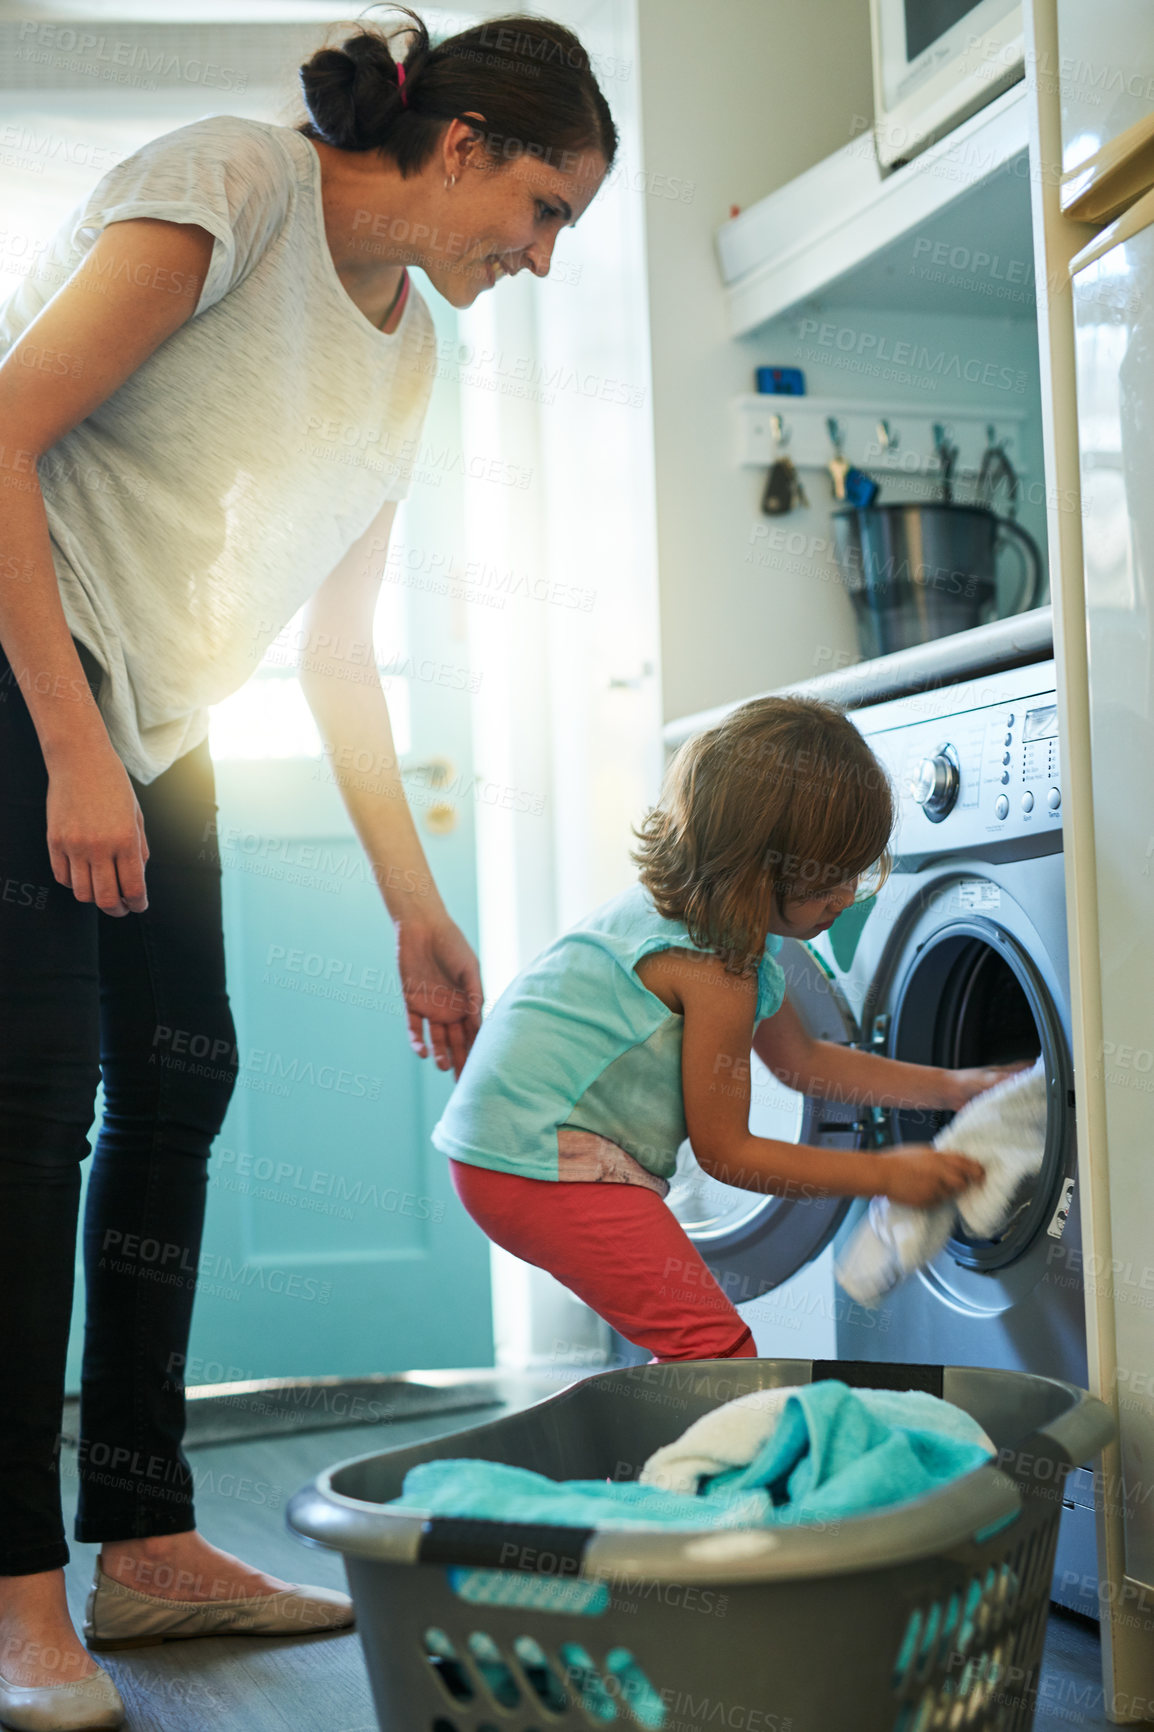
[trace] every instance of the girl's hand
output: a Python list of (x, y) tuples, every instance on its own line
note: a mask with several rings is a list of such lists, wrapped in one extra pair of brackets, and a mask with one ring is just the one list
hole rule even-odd
[(93, 752), (70, 756), (50, 769), (47, 802), (47, 844), (54, 878), (83, 903), (95, 903), (104, 913), (117, 917), (146, 910), (145, 865), (149, 856), (143, 818), (127, 772), (110, 744)]
[[(447, 1069), (451, 1065), (458, 1078), (480, 1026), (483, 993), (477, 960), (462, 932), (446, 914), (430, 923), (402, 920), (397, 923), (397, 951), (399, 971), (406, 1006), (410, 1043), (419, 1057), (426, 1057), (431, 1045), (438, 1068)], [(428, 1041), (423, 1029), (428, 1020)]]
[(1012, 1076), (1031, 1067), (1031, 1061), (1022, 1061), (1015, 1064), (943, 1071), (943, 1096), (941, 1103), (942, 1109), (957, 1112), (971, 1099), (1005, 1081)]
[(924, 1208), (949, 1200), (972, 1184), (984, 1182), (985, 1172), (981, 1164), (957, 1151), (940, 1151), (926, 1145), (907, 1145), (880, 1153), (875, 1158), (876, 1194), (885, 1195), (895, 1201)]

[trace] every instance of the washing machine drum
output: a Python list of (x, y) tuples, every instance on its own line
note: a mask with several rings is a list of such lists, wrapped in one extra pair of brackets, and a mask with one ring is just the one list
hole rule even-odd
[[(735, 1188), (709, 1176), (698, 1166), (688, 1141), (682, 1144), (667, 1201), (733, 1303), (752, 1300), (787, 1280), (831, 1243), (853, 1200), (839, 1197), (778, 1197)], [(847, 1150), (861, 1146), (862, 1108), (803, 1096), (782, 1083), (751, 1054), (749, 1125), (753, 1135)], [(858, 1040), (857, 1024), (834, 980), (811, 951), (799, 942), (787, 940), (780, 953), (789, 999), (814, 1037), (844, 1044)]]
[[(889, 1056), (916, 1064), (963, 1068), (1045, 1060), (1050, 1103), (1045, 1149), (1039, 1172), (1021, 1188), (1007, 1222), (993, 1240), (972, 1238), (959, 1226), (946, 1249), (958, 1267), (990, 1272), (1010, 1266), (1044, 1237), (1067, 1200), (1074, 1155), (1072, 1072), (1059, 985), (1029, 923), (1015, 904), (1002, 897), (998, 921), (930, 908), (912, 929), (882, 990), (889, 1009), (878, 1020)], [(907, 1108), (890, 1113), (893, 1143), (926, 1143), (949, 1121), (950, 1115)]]

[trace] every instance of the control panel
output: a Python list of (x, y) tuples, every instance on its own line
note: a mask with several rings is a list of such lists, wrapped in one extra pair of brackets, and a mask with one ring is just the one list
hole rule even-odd
[(849, 713), (890, 775), (899, 801), (900, 819), (893, 846), (896, 854), (913, 855), (989, 845), (1005, 838), (1016, 842), (1062, 829), (1062, 801), (1057, 702), (1052, 661), (893, 700)]

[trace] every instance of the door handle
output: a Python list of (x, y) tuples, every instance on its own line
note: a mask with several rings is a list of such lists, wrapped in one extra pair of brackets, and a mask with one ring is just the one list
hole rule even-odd
[(425, 785), (432, 789), (443, 789), (455, 778), (455, 768), (451, 761), (442, 756), (434, 756), (427, 759), (404, 764), (401, 771), (403, 778), (415, 777), (421, 779)]

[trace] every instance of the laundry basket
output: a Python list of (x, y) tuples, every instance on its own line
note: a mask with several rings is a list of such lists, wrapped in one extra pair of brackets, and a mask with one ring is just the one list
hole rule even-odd
[[(589, 1727), (654, 1732), (926, 1732), (940, 1727), (1016, 1732), (1031, 1728), (1065, 1473), (1094, 1456), (1114, 1433), (1109, 1409), (1073, 1385), (1040, 1376), (984, 1369), (790, 1360), (719, 1360), (639, 1366), (591, 1376), (530, 1408), (466, 1431), (342, 1463), (294, 1496), (287, 1516), (297, 1534), (343, 1553), (380, 1724), (388, 1732), (548, 1732)], [(723, 1530), (601, 1531), (438, 1518), (385, 1508), (415, 1464), (435, 1458), (472, 1457), (509, 1463), (556, 1478), (634, 1479), (648, 1456), (709, 1410), (750, 1392), (835, 1377), (857, 1387), (918, 1388), (957, 1404), (983, 1425), (998, 1457), (944, 1488), (887, 1510), (829, 1524)]]

